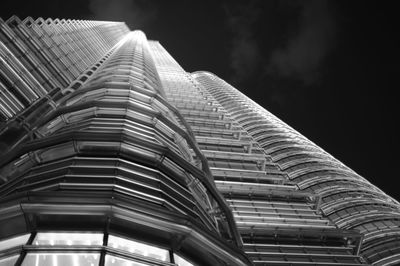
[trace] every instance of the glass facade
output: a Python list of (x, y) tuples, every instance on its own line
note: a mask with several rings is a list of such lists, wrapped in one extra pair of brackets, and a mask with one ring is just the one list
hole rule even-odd
[(0, 241), (0, 250), (5, 250), (19, 246), (25, 245), (27, 242), (30, 236), (29, 234), (24, 234), (24, 235), (12, 237), (4, 240)]
[(169, 250), (159, 248), (149, 245), (135, 241), (111, 235), (110, 235), (108, 239), (108, 246), (112, 247), (116, 249), (127, 251), (131, 253), (161, 261), (168, 262), (170, 261), (169, 254)]
[(3, 240), (7, 249), (0, 256), (5, 261), (11, 256), (17, 256), (16, 265), (173, 265), (175, 251), (184, 256), (180, 263), (223, 265), (227, 262), (236, 265), (247, 265), (249, 260), (240, 248), (241, 240), (229, 207), (215, 187), (208, 163), (198, 146), (190, 126), (176, 107), (167, 100), (148, 40), (143, 32), (137, 31), (130, 32), (124, 23), (50, 19), (21, 19), (13, 17), (6, 21), (0, 20), (1, 59), (8, 62), (1, 65), (0, 83), (4, 88), (0, 107), (2, 128), (0, 132), (1, 161), (0, 172), (0, 239), (8, 239), (14, 235), (28, 234), (24, 241)]
[[(16, 236), (0, 242), (0, 253), (7, 251), (18, 253), (18, 255), (6, 256), (1, 257), (0, 266), (13, 265), (19, 260), (20, 265), (66, 265), (70, 266), (77, 265), (151, 265), (172, 265), (173, 261), (177, 266), (184, 266), (195, 265), (173, 252), (170, 247), (161, 248), (153, 244), (126, 238), (110, 234), (82, 232), (39, 232), (32, 235), (27, 234), (20, 236)], [(32, 239), (31, 242), (27, 239)]]
[(100, 253), (75, 253), (73, 252), (69, 253), (47, 252), (28, 252), (25, 257), (22, 263), (23, 266), (33, 265), (48, 266), (73, 266), (77, 265), (82, 266), (92, 266), (99, 264)]
[(126, 259), (117, 257), (115, 256), (106, 255), (105, 261), (105, 265), (108, 266), (145, 266), (149, 264), (145, 264), (138, 262), (134, 261), (130, 261)]
[(174, 260), (176, 265), (183, 266), (195, 266), (192, 264), (188, 261), (176, 254), (174, 254)]
[(35, 237), (32, 244), (40, 246), (41, 245), (48, 245), (52, 246), (56, 245), (56, 246), (60, 245), (67, 246), (77, 245), (81, 246), (86, 246), (103, 245), (103, 234), (97, 233), (52, 233), (38, 232)]
[(142, 31), (130, 31), (123, 22), (28, 18), (22, 20), (15, 16), (5, 21), (0, 19), (0, 265), (164, 265), (169, 266), (218, 265), (394, 265), (400, 262), (400, 204), (293, 129), (212, 73), (204, 72), (186, 73), (158, 41), (149, 41)]
[(14, 266), (17, 261), (19, 257), (19, 255), (12, 255), (14, 256), (9, 256), (1, 257), (0, 260), (0, 266)]
[[(199, 90), (204, 91), (217, 101), (239, 128), (262, 149), (270, 165), (275, 165), (277, 170), (271, 172), (279, 172), (284, 174), (282, 182), (271, 181), (270, 184), (261, 186), (259, 176), (255, 179), (248, 178), (245, 183), (240, 179), (220, 182), (216, 180), (218, 188), (225, 194), (232, 209), (244, 242), (246, 251), (256, 264), (273, 263), (267, 265), (306, 264), (352, 265), (366, 263), (373, 263), (377, 265), (395, 265), (399, 260), (396, 254), (399, 243), (395, 236), (398, 228), (395, 224), (399, 203), (384, 193), (273, 115), (221, 79), (208, 72), (196, 72), (191, 75), (197, 83)], [(385, 235), (383, 225), (392, 224), (393, 235)], [(374, 241), (387, 244), (386, 248), (380, 244)], [(298, 232), (296, 237), (292, 234), (293, 230)], [(267, 232), (275, 235), (272, 239)], [(372, 234), (377, 238), (368, 238)], [(390, 246), (390, 251), (383, 251)], [(314, 237), (320, 235), (320, 240)], [(264, 195), (268, 191), (268, 197)]]

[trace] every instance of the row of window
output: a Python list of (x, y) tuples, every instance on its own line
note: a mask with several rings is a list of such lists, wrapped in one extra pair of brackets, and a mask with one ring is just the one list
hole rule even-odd
[[(163, 263), (175, 263), (172, 265), (185, 266), (194, 266), (188, 260), (168, 249), (150, 244), (133, 240), (110, 234), (82, 232), (39, 232), (32, 238), (30, 234), (21, 235), (0, 241), (0, 257), (2, 253), (9, 254), (1, 257), (0, 258), (0, 266), (14, 265), (20, 256), (24, 256), (23, 260), (21, 265), (60, 266), (89, 266), (100, 265), (101, 258), (102, 254), (98, 248), (107, 247), (104, 261), (104, 265), (111, 266), (117, 266), (122, 265), (126, 266), (169, 265)], [(27, 255), (14, 254), (22, 246)]]
[[(249, 133), (257, 139), (265, 150), (281, 168), (287, 170), (292, 180), (297, 183), (298, 187), (319, 195), (322, 193), (324, 210), (328, 211), (329, 216), (339, 227), (348, 229), (353, 228), (361, 229), (365, 233), (367, 238), (371, 235), (371, 242), (377, 243), (387, 236), (397, 234), (398, 226), (394, 221), (398, 220), (398, 208), (394, 208), (393, 201), (365, 180), (284, 123), (266, 111), (229, 85), (208, 73), (199, 72), (195, 74), (195, 78), (214, 96)], [(397, 241), (392, 241), (383, 255), (382, 249), (378, 248), (369, 255), (372, 259), (374, 252), (379, 254), (370, 261), (376, 261), (381, 258), (392, 258), (387, 260), (382, 259), (379, 265), (393, 265), (399, 249), (392, 249)], [(263, 207), (256, 206), (251, 212), (254, 217), (259, 211), (262, 218)], [(268, 263), (268, 256), (260, 256), (257, 262), (261, 265)], [(236, 213), (249, 215), (240, 206)], [(339, 261), (336, 263), (352, 263), (357, 264), (358, 261)], [(384, 235), (380, 230), (386, 230)], [(303, 259), (308, 262), (308, 257)]]
[[(30, 18), (26, 19), (22, 23), (17, 17), (13, 17), (5, 23), (1, 20), (2, 28), (0, 31), (0, 38), (2, 42), (0, 49), (2, 53), (0, 56), (8, 62), (5, 70), (12, 70), (7, 73), (0, 73), (0, 86), (4, 87), (0, 94), (2, 99), (0, 102), (0, 119), (6, 120), (12, 117), (37, 98), (46, 94), (51, 88), (58, 87), (62, 88), (66, 86), (100, 56), (110, 47), (100, 41), (96, 41), (99, 37), (93, 34), (89, 36), (87, 31), (85, 38), (81, 33), (83, 27), (74, 28), (76, 23), (64, 23), (61, 30), (59, 26), (50, 26), (52, 22), (41, 24), (46, 25), (43, 29)], [(94, 42), (98, 44), (97, 49), (87, 50), (86, 46), (92, 46)], [(70, 26), (73, 28), (68, 32), (60, 33)], [(71, 32), (74, 32), (74, 37), (70, 36)], [(116, 42), (113, 39), (111, 43)]]

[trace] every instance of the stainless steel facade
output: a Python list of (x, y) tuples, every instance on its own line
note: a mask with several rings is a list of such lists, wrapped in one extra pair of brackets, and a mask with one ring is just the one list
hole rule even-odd
[[(249, 195), (243, 204), (244, 191), (238, 179), (235, 184), (236, 188), (229, 190), (230, 195), (225, 194), (233, 208), (240, 232), (250, 231), (252, 237), (243, 238), (247, 247), (246, 239), (252, 242), (260, 240), (256, 247), (249, 244), (250, 256), (256, 259), (266, 257), (266, 263), (274, 256), (272, 251), (284, 253), (285, 250), (290, 250), (287, 260), (293, 260), (293, 265), (299, 264), (299, 253), (305, 257), (309, 264), (328, 263), (335, 261), (340, 265), (357, 264), (356, 256), (360, 255), (359, 261), (379, 265), (396, 265), (400, 263), (399, 214), (399, 203), (337, 160), (312, 142), (221, 79), (208, 72), (195, 72), (193, 76), (199, 87), (214, 98), (224, 109), (227, 115), (259, 145), (270, 162), (286, 175), (279, 186), (268, 185), (273, 191), (266, 194), (261, 184), (271, 182), (257, 179), (251, 181), (250, 189), (258, 188), (259, 198)], [(320, 237), (320, 244), (315, 238), (312, 246), (301, 245), (297, 246), (287, 245), (270, 247), (271, 239), (265, 239), (266, 226), (270, 231), (271, 224), (280, 220), (275, 231), (289, 225), (297, 230), (296, 234), (299, 242), (312, 240), (305, 233), (312, 229), (311, 235)], [(287, 210), (281, 214), (276, 209), (272, 211), (263, 209), (272, 203), (280, 207), (271, 195), (280, 194)], [(308, 205), (313, 202), (314, 215), (306, 207), (299, 205), (298, 199), (303, 193), (308, 193)], [(276, 233), (278, 245), (285, 243), (291, 230), (283, 230), (283, 233)], [(339, 251), (335, 237), (342, 237), (348, 244), (341, 243), (342, 250)], [(288, 196), (278, 190), (287, 190), (292, 187), (294, 192)], [(290, 205), (294, 210), (292, 216), (286, 216)], [(345, 247), (354, 249), (349, 253), (344, 252)], [(242, 227), (242, 221), (249, 222)]]
[(0, 251), (0, 265), (308, 265), (394, 265), (400, 262), (400, 212), (398, 203), (307, 139), (222, 80), (208, 72), (186, 73), (157, 41), (149, 41), (141, 31), (130, 32), (124, 23), (73, 20), (13, 18), (0, 22)]

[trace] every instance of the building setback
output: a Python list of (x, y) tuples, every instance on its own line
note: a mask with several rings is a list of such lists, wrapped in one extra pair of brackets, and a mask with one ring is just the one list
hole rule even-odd
[(400, 262), (400, 204), (214, 74), (202, 71), (187, 74), (157, 41), (148, 40), (143, 32), (129, 30), (124, 23), (98, 21), (19, 18), (13, 17), (6, 21), (0, 20), (0, 265), (180, 265), (395, 265)]

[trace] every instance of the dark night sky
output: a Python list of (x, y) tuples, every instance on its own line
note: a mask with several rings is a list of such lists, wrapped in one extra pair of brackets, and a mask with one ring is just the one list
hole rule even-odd
[(296, 1), (170, 1), (90, 0), (14, 1), (2, 0), (0, 14), (4, 20), (14, 14), (22, 18), (27, 16), (38, 17), (114, 20), (127, 22), (131, 29), (142, 29), (150, 39), (158, 39), (186, 71), (207, 70), (213, 72), (230, 83), (386, 192), (399, 200), (400, 192), (396, 184), (398, 176), (396, 172), (399, 146), (396, 125), (398, 121), (395, 92), (398, 87), (400, 53), (398, 37), (400, 31), (397, 26), (398, 10), (394, 5), (396, 1), (326, 1), (322, 0)]

